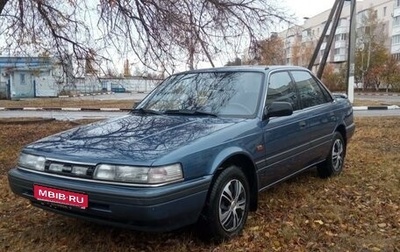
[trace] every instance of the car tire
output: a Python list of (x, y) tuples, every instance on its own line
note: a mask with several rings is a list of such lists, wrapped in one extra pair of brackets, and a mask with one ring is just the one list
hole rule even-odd
[(332, 144), (328, 156), (324, 162), (317, 166), (317, 170), (319, 175), (321, 178), (325, 178), (338, 175), (342, 172), (343, 169), (346, 150), (346, 146), (342, 136), (339, 132), (336, 132), (333, 138)]
[(244, 227), (248, 216), (250, 201), (250, 191), (248, 181), (242, 170), (236, 166), (230, 166), (222, 171), (218, 176), (213, 184), (199, 223), (200, 229), (200, 235), (204, 238), (216, 242), (220, 242), (231, 238), (240, 234)]

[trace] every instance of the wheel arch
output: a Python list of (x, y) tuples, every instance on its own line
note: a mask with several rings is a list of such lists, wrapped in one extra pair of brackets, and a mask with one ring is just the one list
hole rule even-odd
[(242, 170), (246, 177), (248, 181), (250, 190), (250, 211), (256, 211), (258, 204), (258, 182), (256, 170), (256, 166), (248, 155), (242, 152), (233, 153), (220, 161), (218, 165), (216, 166), (217, 168), (214, 173), (211, 185), (213, 184), (221, 172), (228, 167), (233, 166), (238, 166)]
[(346, 127), (342, 124), (340, 125), (336, 128), (335, 132), (337, 132), (341, 134), (344, 141), (345, 153), (346, 155), (347, 144), (347, 140)]

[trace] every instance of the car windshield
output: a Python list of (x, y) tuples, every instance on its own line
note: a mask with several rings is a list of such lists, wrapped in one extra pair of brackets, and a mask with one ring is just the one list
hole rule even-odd
[(150, 111), (155, 111), (167, 114), (204, 115), (227, 116), (254, 117), (257, 112), (262, 81), (263, 77), (263, 73), (259, 72), (210, 72), (186, 73), (174, 75), (168, 78), (141, 103), (136, 109), (140, 109)]

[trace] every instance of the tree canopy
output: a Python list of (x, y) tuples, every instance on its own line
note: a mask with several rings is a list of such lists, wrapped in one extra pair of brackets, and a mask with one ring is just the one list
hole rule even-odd
[(257, 43), (253, 44), (253, 48), (249, 48), (251, 54), (250, 59), (245, 63), (250, 63), (250, 64), (254, 63), (266, 65), (284, 65), (286, 62), (286, 54), (284, 42), (277, 34), (273, 34), (268, 38), (257, 42)]
[(193, 68), (199, 60), (207, 60), (213, 65), (219, 54), (225, 51), (240, 50), (263, 38), (272, 27), (287, 17), (284, 10), (280, 8), (278, 1), (272, 0), (107, 0), (87, 1), (69, 0), (63, 1), (41, 0), (0, 0), (0, 37), (3, 42), (0, 46), (0, 54), (31, 54), (48, 53), (64, 60), (93, 58), (108, 61), (117, 54), (122, 55), (131, 53), (138, 61), (154, 69), (173, 69), (177, 62), (185, 62), (189, 68)]
[(385, 25), (377, 16), (377, 12), (372, 8), (366, 11), (362, 14), (361, 25), (357, 32), (358, 42), (358, 48), (356, 52), (356, 63), (355, 76), (358, 81), (363, 83), (363, 88), (379, 88), (382, 78), (382, 76), (385, 66), (391, 61), (390, 54), (385, 43), (385, 38), (387, 38), (387, 32), (385, 29)]

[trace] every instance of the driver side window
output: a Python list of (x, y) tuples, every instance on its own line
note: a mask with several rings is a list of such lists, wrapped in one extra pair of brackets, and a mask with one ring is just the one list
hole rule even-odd
[(289, 102), (292, 106), (294, 111), (299, 109), (298, 103), (298, 99), (296, 91), (291, 78), (288, 72), (277, 72), (272, 74), (271, 74), (268, 85), (267, 98), (266, 106), (269, 106), (273, 101), (282, 102)]

